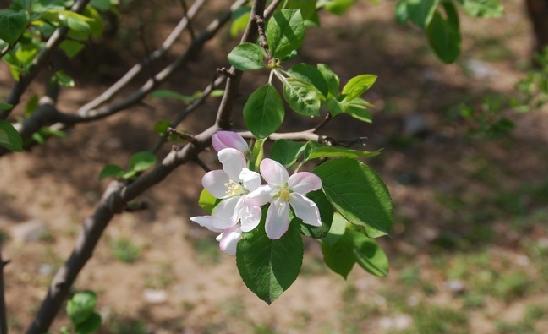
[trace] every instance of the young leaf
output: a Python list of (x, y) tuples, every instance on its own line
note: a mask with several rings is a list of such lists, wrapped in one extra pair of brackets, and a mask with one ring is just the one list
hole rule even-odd
[(97, 299), (96, 294), (92, 292), (79, 292), (74, 295), (68, 302), (66, 308), (67, 314), (73, 323), (77, 325), (84, 322), (94, 313), (96, 305)]
[(77, 41), (71, 40), (64, 40), (60, 45), (60, 47), (69, 58), (73, 58), (83, 49), (85, 45), (82, 43)]
[(219, 200), (216, 198), (210, 193), (205, 189), (203, 189), (200, 194), (199, 201), (199, 205), (203, 210), (209, 214), (211, 214), (213, 210), (214, 207), (218, 204)]
[(134, 154), (130, 159), (129, 167), (129, 171), (137, 173), (144, 171), (152, 167), (156, 162), (156, 156), (152, 152), (148, 151), (142, 151)]
[(116, 165), (112, 164), (108, 164), (103, 167), (103, 168), (100, 173), (99, 177), (100, 179), (111, 178), (121, 178), (125, 172), (122, 168)]
[(7, 103), (1, 102), (0, 103), (0, 111), (4, 111), (9, 110), (13, 108), (13, 105)]
[(99, 330), (99, 329), (101, 325), (102, 319), (101, 315), (96, 312), (93, 312), (86, 320), (76, 325), (75, 326), (75, 334), (90, 334), (94, 333)]
[(332, 225), (326, 237), (322, 241), (322, 251), (324, 260), (328, 267), (346, 279), (353, 267), (355, 262), (353, 238), (350, 229), (346, 228), (347, 222), (339, 213), (334, 213)]
[(325, 237), (330, 229), (332, 224), (334, 211), (333, 207), (324, 194), (321, 190), (317, 190), (309, 193), (305, 196), (315, 202), (320, 212), (321, 219), (322, 225), (318, 227), (314, 227), (310, 225), (303, 223), (301, 219), (295, 217), (294, 220), (300, 223), (301, 228), (301, 232), (307, 236), (317, 239), (321, 239)]
[(158, 134), (162, 136), (166, 134), (171, 124), (171, 122), (165, 119), (163, 119), (158, 121), (154, 124), (153, 130)]
[(60, 70), (61, 71), (58, 71), (53, 75), (52, 80), (57, 83), (60, 87), (73, 87), (75, 86), (75, 82), (73, 78), (66, 74), (64, 71)]
[(292, 166), (302, 155), (306, 151), (307, 144), (288, 140), (279, 140), (274, 142), (272, 146), (271, 153), (271, 158), (276, 161), (277, 161), (286, 167)]
[(316, 8), (316, 0), (287, 0), (283, 8), (292, 9), (299, 9), (304, 20), (306, 26), (315, 26), (319, 25), (319, 19)]
[(343, 89), (342, 93), (347, 100), (351, 100), (355, 98), (359, 97), (369, 89), (375, 83), (377, 76), (375, 75), (358, 75), (349, 80)]
[(444, 18), (439, 11), (436, 12), (427, 28), (427, 34), (430, 45), (438, 57), (445, 63), (452, 63), (459, 57), (461, 39), (460, 34), (458, 14), (453, 4), (449, 2), (444, 2), (443, 7), (447, 13), (447, 18)]
[(247, 287), (266, 303), (270, 304), (286, 290), (288, 289), (298, 276), (302, 262), (303, 254), (303, 244), (299, 230), (299, 224), (290, 224), (288, 230), (281, 239), (273, 240), (267, 238), (263, 222), (259, 227), (248, 233), (245, 233), (237, 246), (237, 255), (236, 260), (240, 275)]
[(23, 11), (16, 11), (8, 9), (2, 9), (0, 12), (0, 39), (10, 44), (16, 42), (19, 38), (21, 34), (25, 31), (27, 24), (27, 14)]
[(243, 6), (233, 12), (232, 18), (233, 20), (230, 29), (230, 34), (232, 38), (236, 37), (242, 33), (246, 28), (249, 21), (250, 15), (250, 6)]
[(254, 144), (252, 148), (250, 153), (249, 164), (249, 169), (252, 171), (258, 171), (259, 169), (260, 164), (263, 158), (264, 152), (264, 147), (263, 147), (266, 140), (267, 139), (257, 139)]
[(231, 65), (238, 69), (243, 70), (252, 70), (264, 68), (264, 64), (265, 58), (263, 50), (260, 46), (254, 43), (247, 42), (237, 45), (228, 55), (228, 60)]
[(292, 9), (283, 9), (276, 12), (268, 22), (266, 32), (267, 40), (270, 51), (273, 57), (284, 59), (288, 57), (301, 46), (304, 39), (305, 31), (304, 22), (300, 10)]
[(325, 0), (323, 5), (325, 9), (333, 14), (338, 15), (343, 15), (351, 6), (355, 4), (357, 0)]
[(21, 151), (23, 148), (23, 144), (22, 139), (19, 133), (12, 124), (4, 120), (0, 120), (0, 146), (12, 151)]
[(323, 189), (327, 197), (336, 209), (341, 213), (344, 218), (353, 223), (366, 226), (369, 225), (383, 232), (389, 233), (392, 223), (392, 204), (390, 196), (386, 187), (380, 178), (366, 165), (354, 159), (348, 158), (341, 158), (328, 161), (315, 168), (315, 172), (322, 180)]
[(485, 18), (489, 18), (498, 17), (502, 15), (503, 11), (503, 6), (499, 0), (463, 0), (463, 7), (466, 13), (472, 16)]
[(355, 159), (362, 158), (368, 158), (377, 156), (381, 151), (366, 151), (354, 150), (349, 148), (337, 146), (330, 146), (317, 143), (309, 143), (309, 149), (308, 154), (306, 160), (309, 160), (319, 158), (351, 158)]
[(388, 273), (388, 259), (386, 255), (377, 243), (373, 240), (361, 234), (353, 232), (354, 253), (356, 261), (362, 268), (374, 275), (380, 277), (385, 277)]
[[(326, 80), (319, 69), (320, 68), (307, 64), (296, 64), (288, 71), (291, 77), (307, 82), (311, 84), (327, 98), (328, 92), (328, 88)], [(337, 91), (338, 93), (338, 86)]]
[(354, 118), (367, 123), (372, 123), (372, 114), (368, 111), (372, 106), (371, 104), (359, 97), (353, 99), (349, 100), (346, 97), (343, 101), (339, 102), (339, 106), (342, 112), (348, 114)]
[(265, 138), (277, 130), (282, 124), (284, 116), (284, 111), (283, 102), (276, 89), (271, 85), (266, 85), (259, 88), (254, 92), (250, 96), (246, 102), (244, 108), (244, 119), (246, 126), (253, 134), (259, 138)]
[(302, 115), (311, 117), (318, 116), (321, 108), (321, 93), (311, 84), (305, 81), (300, 80), (293, 77), (289, 77), (284, 80), (283, 88), (284, 98), (292, 109), (296, 112)]

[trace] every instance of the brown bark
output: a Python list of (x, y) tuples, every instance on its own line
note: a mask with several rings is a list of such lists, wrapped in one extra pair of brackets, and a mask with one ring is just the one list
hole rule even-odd
[(535, 38), (535, 51), (538, 52), (542, 51), (544, 48), (548, 46), (548, 0), (526, 0), (527, 11), (529, 15)]

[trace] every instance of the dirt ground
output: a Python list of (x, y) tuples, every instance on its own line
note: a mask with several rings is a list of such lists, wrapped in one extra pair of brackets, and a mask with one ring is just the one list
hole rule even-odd
[[(420, 31), (394, 23), (392, 0), (374, 4), (364, 1), (344, 17), (322, 15), (322, 27), (310, 30), (299, 61), (329, 64), (345, 80), (359, 73), (375, 73), (380, 78), (367, 97), (376, 107), (373, 125), (358, 124), (346, 118), (337, 119), (324, 130), (336, 138), (367, 137), (367, 149), (385, 149), (380, 157), (369, 161), (388, 184), (395, 205), (396, 223), (393, 234), (382, 241), (392, 263), (388, 279), (374, 278), (356, 267), (346, 282), (328, 270), (322, 261), (319, 243), (309, 239), (301, 275), (289, 290), (269, 307), (247, 290), (238, 275), (234, 258), (218, 252), (214, 235), (190, 223), (187, 217), (202, 213), (196, 202), (202, 170), (194, 165), (183, 166), (142, 198), (151, 207), (144, 212), (120, 214), (112, 221), (95, 254), (78, 279), (76, 289), (97, 291), (103, 322), (101, 333), (398, 333), (434, 334), (441, 333), (548, 333), (548, 109), (512, 115), (517, 127), (510, 135), (494, 141), (468, 136), (466, 123), (451, 116), (461, 102), (477, 103), (484, 94), (509, 95), (526, 70), (531, 46), (530, 29), (519, 0), (505, 1), (506, 13), (502, 18), (481, 20), (463, 17), (463, 52), (457, 64), (444, 66), (433, 55)], [(125, 165), (130, 154), (151, 148), (157, 139), (152, 128), (156, 120), (174, 115), (183, 105), (148, 97), (145, 104), (111, 117), (105, 122), (80, 126), (68, 132), (66, 138), (51, 140), (27, 153), (18, 153), (0, 159), (0, 233), (6, 241), (5, 255), (11, 261), (6, 270), (6, 293), (11, 333), (22, 333), (35, 312), (53, 274), (71, 251), (83, 219), (90, 214), (108, 182), (97, 179), (101, 169), (107, 162)], [(120, 46), (105, 68), (97, 65), (91, 52), (66, 70), (77, 78), (78, 87), (62, 91), (60, 108), (65, 111), (73, 110), (97, 94), (144, 54), (138, 47), (122, 48), (133, 39), (127, 31), (117, 42)], [(209, 83), (216, 67), (224, 65), (226, 52), (236, 42), (226, 32), (210, 43), (192, 65), (180, 71), (163, 87), (190, 94)], [(180, 129), (197, 133), (213, 120), (218, 100), (212, 98), (188, 119)], [(157, 45), (179, 14), (164, 8), (154, 31), (147, 35), (152, 45)], [(240, 107), (247, 93), (266, 78), (260, 75), (249, 75), (244, 78)], [(312, 121), (294, 117), (285, 122), (287, 131), (308, 127)], [(0, 68), (0, 97), (8, 91), (11, 83), (5, 67)], [(203, 26), (216, 11), (210, 8), (196, 26)], [(51, 333), (67, 323), (63, 313)], [(205, 161), (214, 167), (212, 153), (203, 154)], [(42, 92), (39, 85), (33, 87), (27, 97)], [(172, 51), (172, 55), (183, 48), (183, 42)]]

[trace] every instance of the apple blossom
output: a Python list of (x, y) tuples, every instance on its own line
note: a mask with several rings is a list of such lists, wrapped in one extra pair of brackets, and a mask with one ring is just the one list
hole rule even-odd
[(261, 196), (255, 196), (255, 200), (264, 199), (266, 193), (270, 198), (270, 205), (267, 212), (266, 225), (265, 227), (268, 238), (273, 239), (280, 239), (288, 229), (289, 225), (289, 215), (290, 205), (293, 210), (295, 215), (305, 223), (314, 226), (321, 226), (321, 220), (318, 208), (315, 202), (303, 195), (315, 190), (321, 189), (322, 185), (321, 179), (317, 175), (307, 172), (302, 172), (294, 173), (290, 178), (286, 169), (279, 163), (271, 159), (267, 158), (261, 161), (260, 169), (262, 177), (266, 180), (267, 185), (261, 187), (254, 191), (254, 194), (261, 194)]
[(214, 149), (218, 152), (226, 148), (233, 148), (239, 151), (244, 153), (248, 151), (249, 147), (247, 143), (243, 137), (239, 134), (235, 132), (231, 131), (221, 131), (216, 132), (212, 137), (212, 145)]

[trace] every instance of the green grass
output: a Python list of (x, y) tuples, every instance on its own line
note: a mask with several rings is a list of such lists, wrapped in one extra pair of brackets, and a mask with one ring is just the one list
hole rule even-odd
[(136, 262), (139, 258), (141, 254), (141, 248), (134, 243), (134, 242), (129, 239), (125, 238), (118, 238), (120, 239), (115, 239), (111, 241), (111, 250), (114, 257), (119, 261), (126, 263), (132, 263)]
[(402, 332), (402, 334), (469, 334), (468, 316), (463, 312), (441, 306), (422, 304), (408, 310), (413, 318), (413, 327)]

